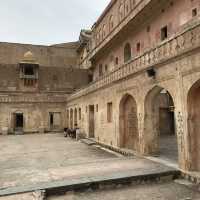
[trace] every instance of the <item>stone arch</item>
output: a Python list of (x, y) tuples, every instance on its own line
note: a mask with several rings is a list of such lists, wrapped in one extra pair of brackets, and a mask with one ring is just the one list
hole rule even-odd
[(124, 61), (125, 63), (131, 60), (132, 56), (131, 47), (130, 43), (126, 43), (124, 47)]
[[(172, 157), (175, 162), (178, 158), (178, 149), (176, 132), (175, 121), (175, 107), (173, 98), (171, 94), (165, 89), (159, 86), (155, 86), (154, 88), (150, 90), (145, 98), (145, 107), (144, 130), (144, 141), (145, 146), (144, 153), (150, 154), (163, 155), (171, 159)], [(171, 150), (167, 148), (171, 148)]]
[(193, 84), (188, 93), (187, 100), (188, 120), (188, 133), (189, 137), (188, 137), (190, 141), (189, 140), (190, 151), (189, 149), (190, 157), (190, 166), (191, 170), (198, 171), (200, 171), (200, 147), (199, 149), (200, 141), (199, 135), (200, 131), (200, 120), (199, 122), (200, 116), (200, 80), (199, 80)]
[(120, 102), (119, 109), (120, 113), (119, 117), (120, 137), (120, 147), (123, 148), (132, 149), (130, 150), (138, 151), (139, 143), (138, 121), (137, 114), (137, 105), (135, 100), (133, 96), (129, 94), (125, 94), (122, 98)]

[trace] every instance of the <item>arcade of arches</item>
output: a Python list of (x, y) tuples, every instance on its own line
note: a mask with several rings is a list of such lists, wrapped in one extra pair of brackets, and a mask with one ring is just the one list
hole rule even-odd
[[(180, 148), (180, 137), (178, 137), (179, 122), (178, 115), (180, 107), (177, 109), (175, 102), (175, 97), (166, 89), (157, 85), (145, 93), (144, 102), (140, 102), (132, 93), (127, 93), (119, 98), (118, 104), (114, 101), (112, 102), (113, 106), (113, 110), (111, 116), (114, 116), (112, 123), (105, 122), (107, 113), (106, 108), (107, 103), (104, 104), (104, 108), (101, 104), (85, 104), (77, 103), (75, 107), (69, 107), (67, 111), (68, 126), (73, 128), (75, 123), (84, 130), (87, 137), (91, 137), (102, 143), (106, 143), (106, 138), (111, 138), (108, 145), (112, 145), (118, 148), (130, 150), (145, 155), (155, 156), (175, 164), (180, 163), (180, 159), (185, 159), (183, 166), (191, 170), (200, 171), (200, 152), (198, 136), (200, 127), (199, 118), (200, 120), (200, 79), (189, 89), (187, 96), (188, 123), (188, 139), (181, 141), (183, 145), (188, 144), (188, 149), (181, 152)], [(109, 129), (112, 125), (118, 123), (115, 137), (119, 138), (116, 143), (113, 142), (112, 129)], [(141, 114), (141, 103), (144, 107), (144, 117), (141, 119), (140, 112)], [(145, 120), (143, 122), (143, 126), (141, 126), (141, 120)], [(85, 123), (88, 128), (83, 128)], [(80, 118), (76, 115), (83, 116)], [(186, 155), (186, 158), (181, 157)], [(112, 130), (107, 132), (106, 130)]]

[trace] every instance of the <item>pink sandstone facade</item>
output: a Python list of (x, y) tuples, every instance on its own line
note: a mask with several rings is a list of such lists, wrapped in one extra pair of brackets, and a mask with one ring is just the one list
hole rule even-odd
[(97, 142), (115, 149), (128, 149), (140, 155), (157, 156), (162, 154), (161, 146), (168, 146), (176, 149), (172, 154), (177, 154), (177, 160), (181, 169), (199, 171), (200, 169), (200, 158), (199, 139), (198, 135), (200, 130), (199, 121), (200, 114), (199, 101), (200, 75), (199, 71), (200, 59), (200, 53), (199, 49), (200, 43), (200, 2), (197, 0), (175, 0), (171, 1), (145, 0), (130, 0), (124, 1), (116, 0), (112, 0), (108, 6), (92, 28), (90, 40), (82, 48), (82, 53), (80, 59), (85, 67), (88, 67), (92, 76), (92, 82), (87, 86), (75, 92), (67, 98), (67, 125), (73, 127), (76, 122), (87, 137), (94, 138)]

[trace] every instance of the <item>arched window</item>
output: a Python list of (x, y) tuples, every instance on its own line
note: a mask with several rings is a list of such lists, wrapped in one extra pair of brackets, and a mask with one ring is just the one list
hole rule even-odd
[(132, 6), (131, 4), (132, 10), (134, 8), (136, 4), (135, 0), (131, 0), (131, 2)]
[(99, 42), (103, 41), (102, 40), (102, 29), (100, 27), (99, 32)]
[(124, 48), (124, 61), (125, 63), (129, 61), (129, 59), (130, 61), (132, 56), (131, 49), (131, 45), (128, 43), (127, 43)]
[(130, 10), (130, 6), (131, 8), (130, 4), (130, 0), (126, 0), (125, 5), (125, 15), (129, 14)]
[(102, 31), (103, 29), (102, 33), (103, 32), (102, 36), (103, 34), (103, 38), (105, 38), (106, 34), (106, 25), (104, 23)]
[(122, 3), (119, 8), (119, 21), (123, 20), (124, 16), (124, 5)]
[(114, 19), (113, 15), (111, 15), (109, 21), (109, 30), (111, 31), (114, 27)]

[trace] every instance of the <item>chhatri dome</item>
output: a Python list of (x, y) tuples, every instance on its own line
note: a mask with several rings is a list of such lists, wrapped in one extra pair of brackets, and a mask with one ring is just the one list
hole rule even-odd
[(36, 64), (37, 63), (34, 55), (31, 51), (27, 51), (24, 55), (22, 61), (22, 63), (31, 63)]

